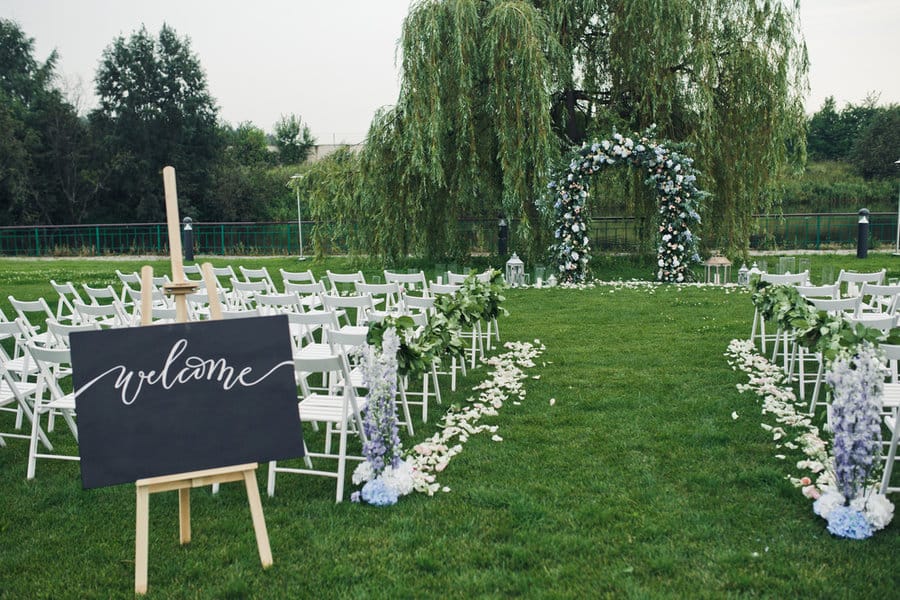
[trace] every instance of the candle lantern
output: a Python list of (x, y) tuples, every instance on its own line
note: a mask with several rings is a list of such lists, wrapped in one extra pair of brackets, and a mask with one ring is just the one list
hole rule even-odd
[(726, 258), (715, 252), (708, 260), (703, 263), (706, 268), (706, 282), (718, 285), (726, 283), (730, 280), (730, 274), (731, 262)]
[(505, 279), (507, 284), (513, 287), (518, 287), (524, 285), (524, 263), (514, 252), (506, 264), (505, 275)]

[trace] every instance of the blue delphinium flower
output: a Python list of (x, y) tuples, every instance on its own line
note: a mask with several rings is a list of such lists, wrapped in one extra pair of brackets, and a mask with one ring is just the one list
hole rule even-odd
[(839, 506), (832, 509), (828, 516), (828, 531), (834, 535), (841, 537), (852, 539), (865, 539), (872, 536), (872, 529), (870, 525), (863, 514), (859, 511), (846, 506)]
[(396, 504), (398, 498), (396, 492), (386, 485), (381, 478), (376, 478), (366, 483), (361, 490), (361, 496), (364, 501), (375, 506), (388, 506)]

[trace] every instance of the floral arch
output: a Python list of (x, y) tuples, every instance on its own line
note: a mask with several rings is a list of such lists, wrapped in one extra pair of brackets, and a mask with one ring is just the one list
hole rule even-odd
[(693, 160), (667, 147), (667, 143), (653, 140), (651, 128), (636, 141), (617, 132), (610, 139), (583, 146), (565, 169), (559, 172), (547, 186), (554, 195), (555, 241), (550, 249), (558, 266), (560, 282), (579, 283), (588, 279), (591, 248), (588, 233), (586, 202), (591, 177), (606, 165), (626, 164), (645, 169), (648, 175), (645, 182), (655, 188), (659, 200), (658, 215), (658, 261), (657, 280), (665, 282), (682, 282), (691, 280), (690, 264), (699, 262), (698, 245), (699, 239), (691, 231), (700, 224), (699, 203), (705, 193), (695, 187), (697, 172), (693, 167)]

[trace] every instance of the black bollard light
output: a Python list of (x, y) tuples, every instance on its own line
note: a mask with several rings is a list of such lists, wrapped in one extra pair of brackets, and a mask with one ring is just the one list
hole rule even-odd
[(183, 220), (184, 227), (183, 232), (183, 241), (182, 243), (184, 251), (184, 258), (188, 261), (194, 261), (193, 233), (192, 224), (192, 219), (186, 216)]
[(508, 239), (509, 231), (508, 224), (505, 218), (501, 215), (498, 222), (498, 255), (502, 257), (506, 255), (508, 251)]
[(869, 227), (869, 217), (870, 211), (866, 208), (861, 208), (858, 213), (859, 214), (858, 225), (857, 258), (862, 259), (867, 258)]

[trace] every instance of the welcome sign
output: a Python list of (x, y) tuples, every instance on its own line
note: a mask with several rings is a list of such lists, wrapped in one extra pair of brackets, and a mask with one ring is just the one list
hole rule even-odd
[(83, 488), (91, 488), (130, 482), (143, 478), (255, 462), (303, 457), (303, 445), (287, 316), (277, 316), (163, 325), (73, 333), (70, 337)]

